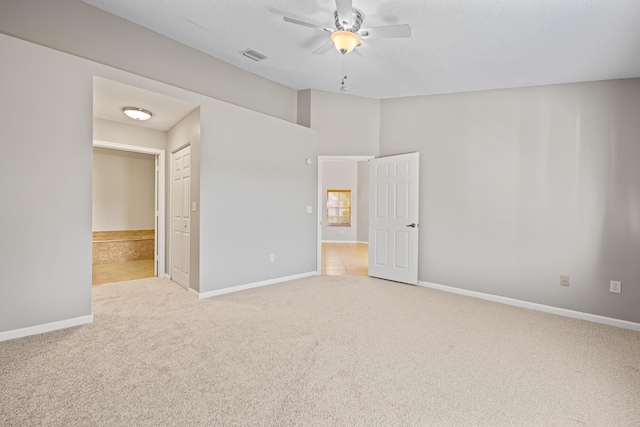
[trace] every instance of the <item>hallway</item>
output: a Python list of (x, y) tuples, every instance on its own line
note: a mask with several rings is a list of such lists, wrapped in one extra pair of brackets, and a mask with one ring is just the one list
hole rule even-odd
[(368, 276), (368, 244), (362, 243), (322, 243), (322, 275)]

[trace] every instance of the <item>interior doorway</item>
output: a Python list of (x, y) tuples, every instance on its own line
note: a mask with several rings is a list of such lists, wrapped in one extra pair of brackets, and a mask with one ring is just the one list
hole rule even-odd
[[(189, 93), (180, 89), (150, 80), (143, 79), (141, 83), (144, 88), (112, 80), (98, 76), (93, 77), (93, 138), (96, 146), (136, 153), (151, 154), (157, 161), (155, 188), (155, 226), (150, 230), (155, 237), (153, 244), (155, 252), (153, 259), (154, 274), (160, 278), (170, 279), (171, 254), (170, 191), (171, 187), (170, 174), (170, 158), (166, 155), (188, 144), (191, 148), (191, 202), (195, 208), (195, 203), (199, 201), (200, 115), (199, 105), (186, 99), (193, 98)], [(190, 220), (189, 283), (194, 289), (198, 289), (199, 251), (199, 212), (192, 211)], [(124, 112), (133, 109), (146, 111), (149, 118), (145, 120), (134, 119)]]
[[(164, 276), (165, 268), (165, 207), (164, 198), (165, 154), (163, 150), (104, 141), (93, 140), (94, 156), (107, 155), (112, 158), (105, 165), (94, 162), (93, 221), (93, 244), (92, 283), (95, 285), (156, 276)], [(140, 176), (140, 183), (127, 179)], [(115, 171), (109, 172), (109, 167), (115, 167)]]
[(318, 156), (318, 162), (317, 245), (317, 273), (324, 275), (368, 275), (368, 162), (374, 156)]

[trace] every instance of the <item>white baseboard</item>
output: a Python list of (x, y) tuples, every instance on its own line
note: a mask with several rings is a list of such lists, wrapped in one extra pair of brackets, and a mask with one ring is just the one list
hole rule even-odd
[(349, 243), (353, 244), (358, 243), (362, 243), (364, 242), (352, 241), (343, 241), (327, 240), (323, 240), (322, 243)]
[(427, 282), (419, 281), (417, 285), (443, 291), (482, 299), (490, 301), (539, 311), (552, 314), (613, 326), (640, 332), (640, 323), (633, 322), (592, 314), (540, 304), (499, 296), (442, 285)]
[(48, 332), (91, 323), (93, 322), (93, 314), (84, 316), (33, 326), (9, 331), (0, 332), (0, 342)]
[(197, 294), (198, 294), (199, 299), (209, 298), (221, 295), (240, 291), (260, 287), (307, 277), (314, 276), (318, 274), (316, 271), (278, 278), (247, 284), (216, 290), (200, 293), (194, 290), (191, 290)]

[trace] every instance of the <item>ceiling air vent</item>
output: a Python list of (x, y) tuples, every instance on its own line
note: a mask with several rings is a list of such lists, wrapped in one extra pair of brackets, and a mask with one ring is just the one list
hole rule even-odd
[(250, 49), (244, 51), (242, 51), (241, 54), (248, 58), (249, 58), (255, 61), (259, 61), (263, 60), (267, 58), (266, 56), (254, 50)]

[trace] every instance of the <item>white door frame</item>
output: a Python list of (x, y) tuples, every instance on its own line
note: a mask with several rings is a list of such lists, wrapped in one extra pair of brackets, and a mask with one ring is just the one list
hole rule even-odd
[(324, 211), (323, 206), (322, 176), (323, 164), (326, 161), (356, 161), (354, 162), (367, 161), (376, 157), (374, 156), (332, 156), (318, 156), (318, 166), (317, 209), (317, 273), (319, 276), (322, 272), (322, 225)]
[(157, 198), (158, 210), (156, 214), (158, 218), (156, 233), (157, 237), (158, 259), (158, 269), (157, 276), (161, 278), (166, 277), (165, 264), (165, 232), (166, 228), (165, 221), (165, 213), (166, 209), (165, 200), (165, 150), (151, 148), (93, 139), (93, 146), (103, 148), (132, 152), (148, 154), (158, 156), (159, 167), (156, 184), (158, 193)]

